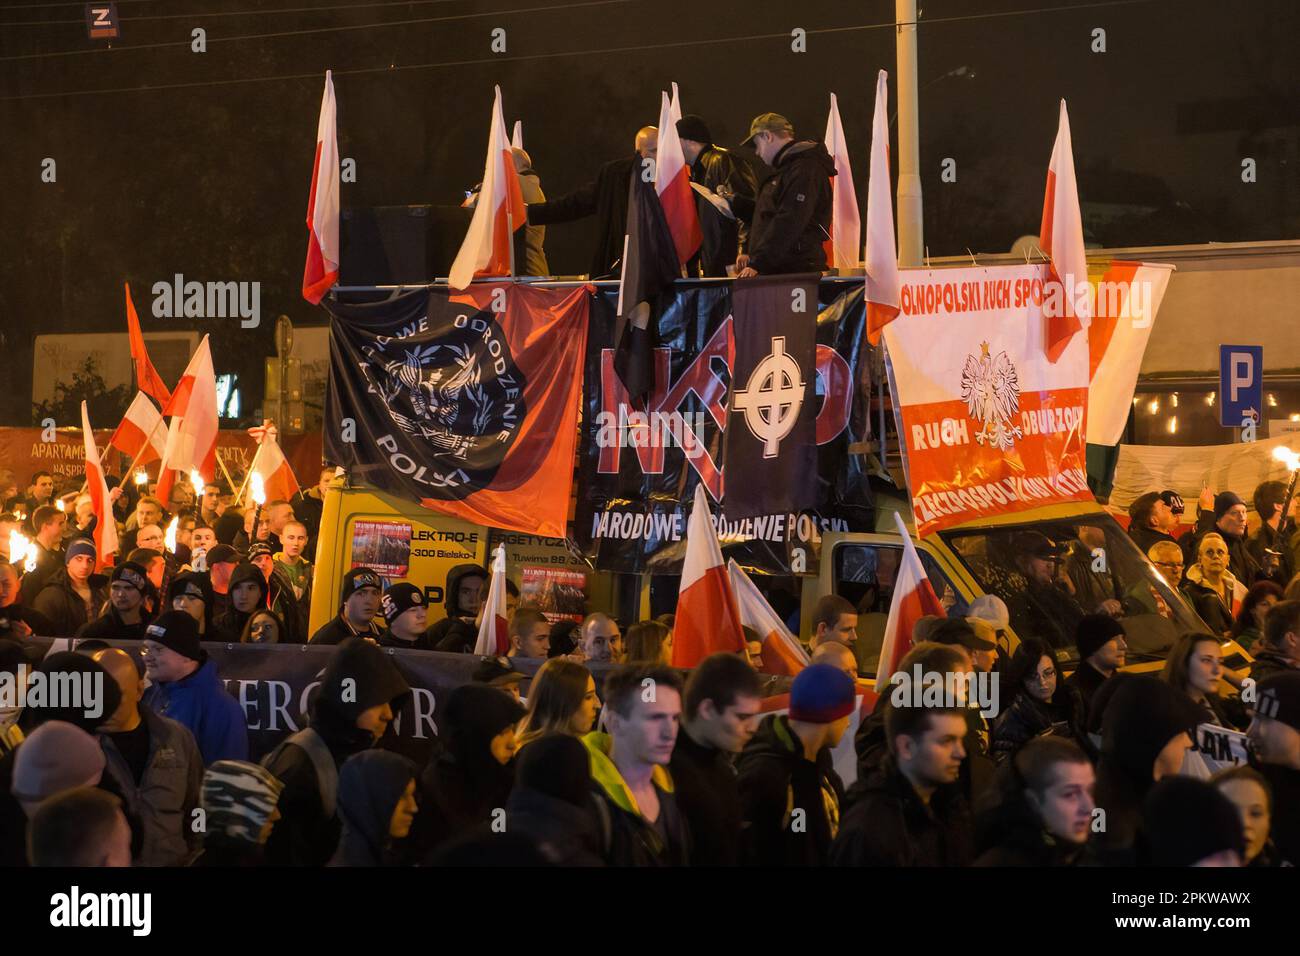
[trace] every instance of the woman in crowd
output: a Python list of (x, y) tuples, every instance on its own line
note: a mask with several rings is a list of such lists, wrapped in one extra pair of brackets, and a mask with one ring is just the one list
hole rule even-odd
[(339, 776), (337, 811), (343, 827), (338, 847), (329, 866), (390, 866), (399, 864), (393, 849), (394, 842), (408, 837), (417, 808), (415, 767), (409, 759), (390, 751), (371, 749), (355, 754), (344, 763)]
[(1243, 729), (1249, 723), (1238, 701), (1227, 701), (1219, 695), (1218, 690), (1224, 671), (1219, 639), (1203, 633), (1188, 633), (1179, 638), (1169, 652), (1161, 678), (1176, 690), (1186, 695), (1202, 713), (1204, 723), (1211, 723), (1228, 728)]
[(1290, 862), (1282, 859), (1270, 836), (1272, 813), (1272, 792), (1266, 779), (1256, 770), (1246, 765), (1220, 771), (1209, 781), (1232, 802), (1240, 814), (1246, 842), (1245, 865), (1259, 867), (1290, 866)]
[(1259, 581), (1250, 587), (1235, 620), (1232, 631), (1233, 637), (1249, 653), (1255, 643), (1263, 637), (1264, 627), (1264, 620), (1269, 610), (1283, 599), (1283, 589), (1273, 581)]
[(593, 677), (585, 666), (563, 658), (554, 658), (546, 662), (536, 673), (528, 692), (528, 711), (519, 728), (518, 749), (523, 748), (546, 733), (556, 732), (576, 736), (584, 735), (592, 730), (600, 704)]
[(625, 640), (627, 664), (643, 665), (671, 664), (672, 652), (672, 632), (669, 627), (657, 620), (649, 620), (636, 623), (629, 628)]
[(1230, 636), (1233, 626), (1235, 610), (1246, 598), (1246, 587), (1229, 571), (1229, 551), (1225, 539), (1215, 531), (1203, 535), (1197, 546), (1197, 562), (1186, 570), (1184, 593), (1198, 614), (1213, 633), (1222, 636)]
[(1036, 737), (1047, 734), (1069, 738), (1086, 747), (1082, 698), (1074, 688), (1061, 679), (1054, 656), (1045, 643), (1036, 639), (1027, 639), (1018, 646), (1008, 666), (1006, 685), (1010, 699), (994, 727), (991, 748), (994, 759), (1000, 763), (1012, 756), (1026, 743)]
[(249, 616), (246, 622), (240, 639), (240, 643), (258, 643), (262, 644), (279, 643), (283, 641), (285, 632), (284, 623), (277, 614), (267, 609), (260, 609)]

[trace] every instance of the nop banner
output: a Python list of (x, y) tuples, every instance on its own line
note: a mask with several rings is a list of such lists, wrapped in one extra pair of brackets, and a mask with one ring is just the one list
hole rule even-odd
[(1088, 337), (1075, 335), (1055, 363), (1047, 361), (1044, 348), (1045, 312), (1055, 301), (1047, 265), (1020, 266), (906, 271), (903, 275), (899, 316), (884, 332), (913, 508), (919, 533), (925, 535), (979, 518), (1010, 514), (1047, 504), (1094, 500), (1086, 482), (1085, 427), (1089, 380)]

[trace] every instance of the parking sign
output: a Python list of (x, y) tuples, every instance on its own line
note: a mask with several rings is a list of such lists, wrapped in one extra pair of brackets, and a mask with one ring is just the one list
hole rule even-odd
[(1226, 427), (1241, 427), (1245, 418), (1253, 418), (1257, 423), (1262, 415), (1263, 379), (1262, 346), (1240, 345), (1220, 345), (1220, 424)]

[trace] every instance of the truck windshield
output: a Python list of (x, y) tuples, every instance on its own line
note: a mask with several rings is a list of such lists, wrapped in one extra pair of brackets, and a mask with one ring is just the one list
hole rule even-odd
[(1069, 660), (1077, 660), (1074, 631), (1084, 614), (1109, 613), (1123, 618), (1130, 661), (1162, 659), (1180, 634), (1208, 629), (1175, 588), (1171, 588), (1112, 517), (1101, 515), (990, 529), (940, 532), (985, 591), (1000, 597), (1008, 604), (1011, 626), (1020, 638), (1035, 637), (1045, 641)]

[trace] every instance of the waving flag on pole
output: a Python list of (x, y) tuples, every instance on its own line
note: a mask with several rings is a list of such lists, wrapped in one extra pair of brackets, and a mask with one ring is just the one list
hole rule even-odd
[(493, 555), (490, 584), (486, 600), (484, 604), (474, 654), (481, 656), (506, 655), (509, 649), (506, 579), (506, 561), (504, 546), (498, 546)]
[(163, 405), (170, 400), (171, 394), (150, 360), (147, 351), (136, 310), (131, 297), (129, 283), (124, 283), (130, 351), (135, 371), (137, 387)]
[(1052, 278), (1060, 284), (1062, 295), (1055, 300), (1046, 297), (1044, 305), (1047, 328), (1045, 346), (1048, 359), (1055, 364), (1075, 333), (1089, 326), (1093, 312), (1092, 291), (1087, 280), (1087, 265), (1066, 101), (1061, 99), (1058, 131), (1049, 166), (1040, 232), (1040, 248), (1050, 258)]
[(861, 241), (861, 224), (848, 150), (841, 122), (836, 95), (831, 92), (831, 105), (825, 136), (825, 146), (834, 161), (836, 175), (831, 178), (832, 204), (831, 238), (824, 243), (829, 264), (834, 268), (852, 269), (858, 265), (858, 251)]
[(809, 658), (797, 639), (793, 636), (750, 578), (735, 560), (728, 561), (728, 577), (735, 595), (740, 623), (758, 633), (762, 642), (762, 671), (773, 674), (793, 676), (809, 664)]
[(526, 222), (526, 211), (504, 123), (500, 88), (496, 87), (481, 191), (468, 231), (450, 271), (448, 283), (453, 290), (465, 290), (476, 276), (504, 276), (513, 274), (512, 249), (513, 231), (523, 228)]
[(256, 429), (249, 429), (250, 434), (256, 432), (260, 443), (251, 466), (262, 478), (263, 486), (268, 500), (289, 499), (301, 489), (290, 465), (277, 442), (277, 429), (271, 425)]
[(708, 501), (703, 482), (698, 482), (695, 489), (694, 504), (688, 523), (685, 554), (675, 620), (672, 666), (693, 668), (705, 657), (718, 652), (740, 653), (747, 650), (735, 597), (728, 579), (715, 529), (711, 521)]
[(514, 149), (523, 149), (522, 121), (517, 119), (514, 125), (511, 140), (511, 147)]
[(178, 470), (186, 474), (193, 470), (199, 471), (205, 481), (213, 481), (216, 473), (216, 452), (218, 432), (218, 420), (215, 378), (208, 336), (205, 335), (163, 412), (170, 417), (167, 439), (159, 481), (158, 495), (162, 501), (168, 501), (174, 479), (173, 472)]
[(900, 661), (912, 647), (912, 632), (917, 621), (928, 615), (947, 617), (946, 613), (925, 572), (908, 531), (897, 511), (894, 518), (903, 543), (903, 554), (896, 576), (889, 614), (887, 619), (875, 684), (876, 694), (885, 693)]
[(881, 330), (900, 313), (900, 281), (893, 215), (889, 159), (889, 131), (886, 70), (879, 70), (874, 111), (867, 207), (867, 223), (864, 259), (866, 277), (867, 335), (872, 344), (878, 343)]
[(337, 281), (340, 260), (339, 241), (340, 181), (336, 120), (336, 105), (331, 71), (327, 71), (319, 116), (312, 178), (306, 220), (309, 231), (309, 240), (303, 277), (302, 294), (307, 301), (316, 305)]
[(87, 404), (83, 400), (81, 409), (85, 456), (86, 487), (91, 498), (96, 521), (93, 536), (97, 554), (96, 569), (101, 568), (110, 563), (109, 558), (118, 550), (118, 535), (104, 474), (88, 415)]
[(655, 185), (674, 243), (679, 263), (683, 266), (698, 250), (703, 241), (695, 201), (695, 194), (691, 187), (688, 169), (677, 132), (672, 103), (667, 93), (661, 93)]
[(108, 444), (139, 464), (147, 464), (161, 459), (165, 450), (166, 430), (163, 419), (154, 405), (143, 391), (138, 391), (121, 422), (110, 438)]

